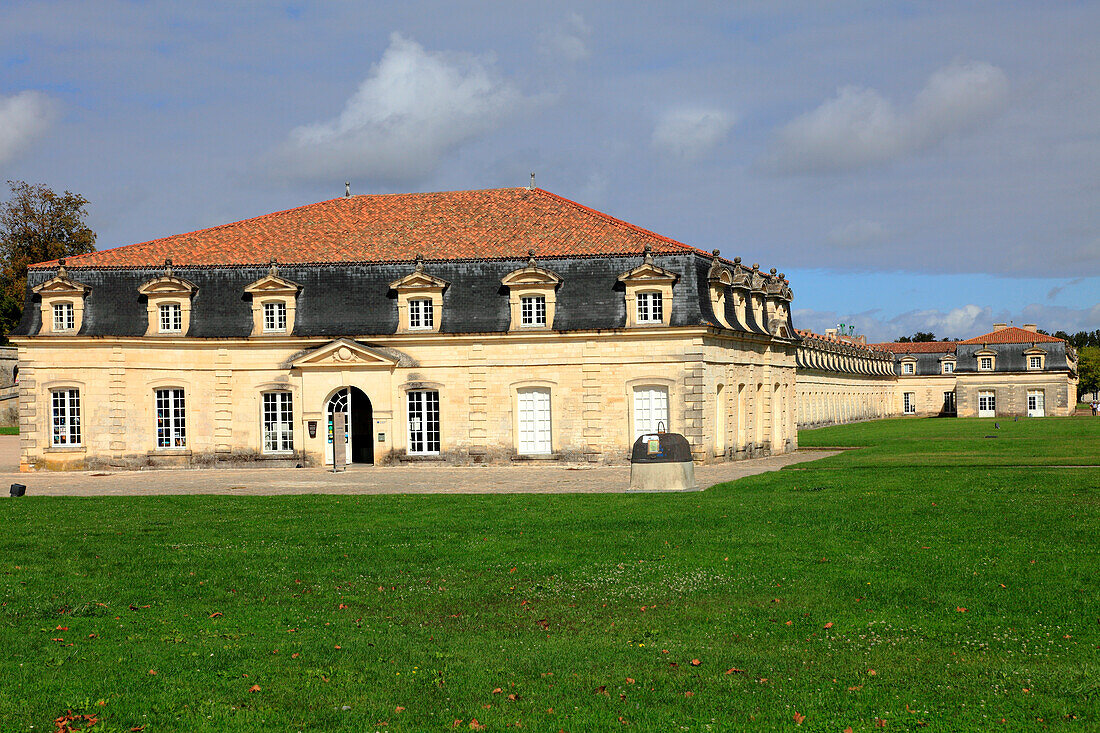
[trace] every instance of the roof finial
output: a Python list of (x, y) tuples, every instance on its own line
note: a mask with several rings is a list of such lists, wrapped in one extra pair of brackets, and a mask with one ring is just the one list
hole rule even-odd
[(530, 182), (528, 190), (533, 190), (536, 188), (535, 177), (535, 172), (530, 172)]
[(415, 258), (415, 271), (419, 273), (424, 271), (424, 266), (422, 253), (418, 252)]
[(350, 189), (350, 182), (346, 180), (345, 185), (345, 197), (349, 197), (351, 196)]
[(529, 255), (528, 263), (528, 267), (537, 267), (535, 256), (535, 251), (533, 248), (528, 250), (528, 257)]
[(57, 277), (67, 277), (66, 262), (65, 258), (58, 258), (58, 268)]
[(165, 258), (165, 276), (172, 276), (173, 272), (172, 262), (171, 258)]
[(278, 276), (278, 268), (277, 261), (274, 257), (270, 263), (269, 272), (269, 276), (275, 277)]
[(741, 263), (741, 257), (739, 256), (735, 256), (734, 260), (734, 264), (736, 265), (740, 265)]
[(644, 245), (644, 264), (653, 264), (654, 261), (652, 251), (652, 245), (648, 241)]
[(720, 250), (716, 248), (712, 250), (712, 258), (717, 259), (720, 255)]

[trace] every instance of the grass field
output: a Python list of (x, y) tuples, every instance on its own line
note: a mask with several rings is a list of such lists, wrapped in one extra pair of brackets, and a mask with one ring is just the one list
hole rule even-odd
[(4, 427), (0, 426), (0, 435), (19, 435), (19, 427), (17, 426)]
[(988, 439), (986, 420), (887, 421), (804, 432), (802, 443), (871, 447), (688, 495), (36, 498), (0, 501), (0, 730), (49, 730), (65, 711), (97, 716), (96, 730), (479, 730), (731, 730), (964, 730), (1058, 728), (1095, 731), (1100, 720), (1100, 468), (997, 468), (992, 462), (1036, 463), (1100, 449), (1095, 424), (1084, 418), (1001, 423), (1000, 438)]

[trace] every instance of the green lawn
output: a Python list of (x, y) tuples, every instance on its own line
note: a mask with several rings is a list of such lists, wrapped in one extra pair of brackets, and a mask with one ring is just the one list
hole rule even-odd
[(14, 426), (6, 427), (0, 426), (0, 435), (19, 435), (19, 426)]
[[(1088, 420), (1001, 422), (1002, 438), (984, 440), (985, 421), (889, 421), (803, 432), (804, 444), (863, 444), (873, 448), (695, 493), (675, 495), (53, 498), (0, 501), (0, 730), (53, 730), (53, 719), (69, 710), (98, 715), (96, 730), (452, 730), (501, 730), (518, 723), (530, 731), (767, 729), (804, 730), (961, 730), (1060, 728), (1094, 731), (1100, 722), (1100, 469), (996, 468), (976, 452), (985, 447), (1014, 462), (1043, 460), (1068, 440), (1095, 451), (1098, 434)], [(884, 468), (858, 455), (889, 458)]]

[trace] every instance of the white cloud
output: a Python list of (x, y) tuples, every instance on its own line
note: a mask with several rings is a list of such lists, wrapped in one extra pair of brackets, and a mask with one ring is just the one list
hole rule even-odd
[(43, 93), (32, 91), (24, 91), (8, 97), (0, 97), (0, 164), (5, 163), (19, 155), (53, 123), (56, 111), (56, 105), (52, 99)]
[(1001, 69), (984, 62), (956, 62), (934, 73), (908, 109), (899, 109), (876, 90), (855, 86), (846, 86), (839, 89), (836, 96), (782, 128), (765, 162), (767, 167), (783, 172), (835, 172), (885, 163), (937, 145), (949, 136), (963, 132), (1001, 112), (1007, 104), (1009, 93), (1008, 79)]
[(288, 141), (277, 151), (276, 159), (281, 174), (293, 178), (343, 180), (345, 176), (361, 177), (371, 181), (392, 184), (406, 184), (426, 177), (437, 167), (445, 155), (465, 143), (500, 127), (507, 119), (536, 102), (499, 75), (491, 58), (429, 52), (416, 42), (395, 32), (381, 59), (334, 119), (299, 127), (291, 131)]
[(735, 121), (734, 117), (728, 113), (720, 110), (692, 108), (667, 110), (657, 122), (652, 137), (652, 143), (654, 147), (682, 160), (697, 160), (724, 140)]
[(886, 240), (889, 235), (887, 228), (879, 222), (865, 219), (860, 219), (832, 229), (828, 236), (829, 242), (838, 247), (854, 249), (859, 249), (872, 246), (881, 243)]
[(588, 43), (592, 30), (579, 13), (573, 12), (568, 15), (563, 26), (553, 30), (542, 31), (539, 35), (539, 50), (544, 55), (553, 58), (559, 58), (573, 63), (585, 60), (591, 55)]

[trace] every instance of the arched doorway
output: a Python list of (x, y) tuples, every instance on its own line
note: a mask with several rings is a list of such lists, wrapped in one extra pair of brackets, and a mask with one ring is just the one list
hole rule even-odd
[(326, 406), (327, 437), (326, 442), (326, 464), (333, 463), (333, 413), (338, 412), (345, 413), (347, 429), (345, 438), (347, 446), (346, 451), (349, 462), (370, 464), (374, 462), (373, 443), (373, 412), (371, 402), (364, 392), (356, 387), (352, 386), (339, 389), (329, 399)]

